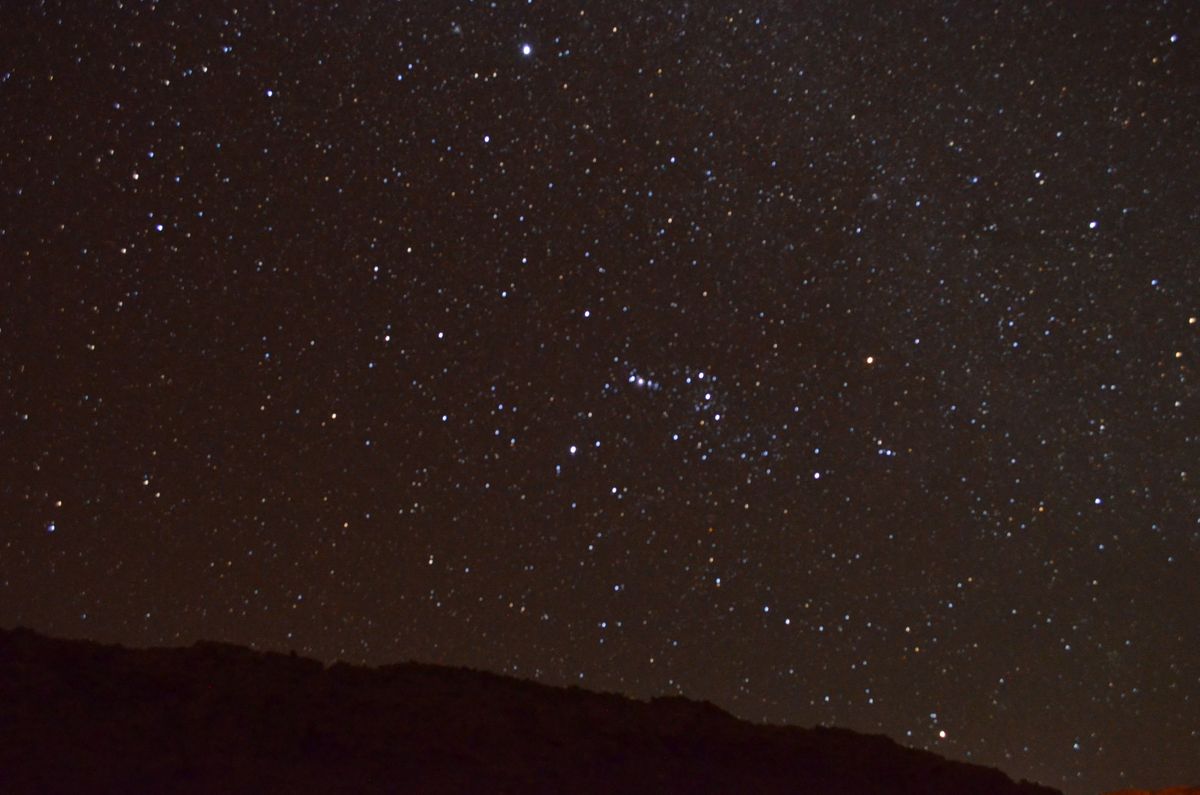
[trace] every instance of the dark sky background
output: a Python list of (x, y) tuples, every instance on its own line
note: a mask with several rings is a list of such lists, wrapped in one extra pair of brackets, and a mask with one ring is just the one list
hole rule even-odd
[(1200, 7), (1188, 2), (1062, 3), (665, 2), (126, 2), (3, 2), (0, 26), (0, 624), (134, 645), (186, 644), (203, 637), (373, 664), (420, 659), (641, 696), (682, 692), (754, 720), (853, 727), (1080, 793), (1200, 780), (1200, 68)]

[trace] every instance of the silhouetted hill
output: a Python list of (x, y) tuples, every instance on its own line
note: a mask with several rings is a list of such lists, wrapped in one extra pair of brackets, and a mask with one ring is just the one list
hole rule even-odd
[(1157, 790), (1129, 789), (1106, 793), (1105, 795), (1200, 795), (1200, 787), (1173, 787), (1165, 789)]
[(0, 792), (235, 792), (610, 793), (618, 792), (751, 793), (1032, 795), (1057, 791), (1027, 783), (1016, 784), (997, 770), (949, 761), (929, 753), (903, 748), (888, 739), (841, 730), (762, 726), (740, 721), (710, 704), (669, 697), (646, 702), (576, 689), (560, 689), (481, 672), (412, 663), (367, 669), (205, 642), (187, 648), (134, 650), (80, 641), (55, 640), (21, 629), (0, 632)]

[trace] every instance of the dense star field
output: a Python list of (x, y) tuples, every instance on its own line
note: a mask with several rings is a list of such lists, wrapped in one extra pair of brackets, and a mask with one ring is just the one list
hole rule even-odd
[(1079, 793), (1200, 780), (1200, 200), (1200, 7), (1186, 2), (1034, 3), (697, 2), (123, 2), (7, 2), (0, 6), (0, 624), (140, 646), (217, 639), (373, 664), (416, 658), (643, 696), (683, 693), (753, 719), (865, 730)]

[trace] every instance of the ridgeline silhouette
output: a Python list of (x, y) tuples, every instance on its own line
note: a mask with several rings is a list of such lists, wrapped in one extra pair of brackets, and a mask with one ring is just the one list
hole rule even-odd
[(52, 639), (24, 629), (0, 632), (0, 792), (124, 792), (619, 793), (767, 793), (1051, 795), (1057, 790), (1012, 780), (997, 770), (943, 759), (931, 753), (904, 748), (887, 738), (834, 729), (756, 725), (736, 719), (709, 703), (669, 697), (643, 702), (616, 695), (552, 687), (483, 672), (412, 663), (367, 669), (203, 641), (189, 648), (135, 650), (89, 642)]

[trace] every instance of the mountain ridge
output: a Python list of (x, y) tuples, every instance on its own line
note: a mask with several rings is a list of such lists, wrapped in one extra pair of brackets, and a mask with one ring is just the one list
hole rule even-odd
[(761, 725), (740, 721), (712, 704), (671, 696), (644, 701), (574, 688), (560, 688), (485, 672), (413, 662), (367, 668), (201, 640), (190, 647), (137, 649), (46, 637), (26, 628), (0, 633), (0, 788), (6, 792), (226, 791), (357, 792), (727, 792), (734, 788), (763, 793), (783, 792), (1010, 795), (1051, 795), (1058, 790), (1010, 779), (998, 770), (945, 759), (926, 751), (904, 748), (883, 735), (865, 735), (842, 729)]

